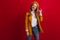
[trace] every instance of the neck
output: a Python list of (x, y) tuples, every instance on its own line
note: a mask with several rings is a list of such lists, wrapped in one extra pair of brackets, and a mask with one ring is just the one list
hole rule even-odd
[(32, 12), (34, 12), (33, 10)]

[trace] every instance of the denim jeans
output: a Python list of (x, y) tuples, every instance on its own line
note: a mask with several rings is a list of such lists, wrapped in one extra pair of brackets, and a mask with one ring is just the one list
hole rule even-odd
[[(36, 26), (32, 28), (32, 32), (34, 36), (34, 38), (35, 40), (39, 40), (39, 34), (37, 26)], [(28, 35), (30, 36), (27, 36), (27, 40), (32, 40), (32, 35)]]

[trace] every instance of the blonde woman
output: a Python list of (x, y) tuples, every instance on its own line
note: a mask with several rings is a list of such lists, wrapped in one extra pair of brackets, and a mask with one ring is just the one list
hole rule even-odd
[(25, 22), (26, 26), (24, 27), (26, 28), (27, 40), (32, 40), (32, 33), (34, 36), (35, 40), (39, 40), (39, 32), (43, 32), (43, 31), (41, 27), (40, 23), (43, 19), (42, 14), (42, 9), (39, 10), (39, 5), (35, 0), (31, 5), (30, 7), (30, 11), (26, 13), (26, 17)]

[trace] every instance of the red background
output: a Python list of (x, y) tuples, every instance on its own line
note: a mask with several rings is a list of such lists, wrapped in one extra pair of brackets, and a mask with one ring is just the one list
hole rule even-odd
[[(24, 25), (26, 24), (24, 24), (25, 18), (25, 14), (29, 9), (30, 5), (33, 0), (0, 0), (0, 40), (26, 40), (26, 36), (25, 29)], [(44, 31), (43, 35), (41, 32), (40, 37), (40, 39), (43, 40), (60, 40), (60, 37), (59, 39), (60, 35), (60, 30), (59, 32), (60, 28), (60, 18), (59, 20), (60, 15), (59, 12), (60, 14), (59, 10), (60, 12), (59, 8), (60, 9), (58, 5), (60, 5), (58, 0), (37, 0), (37, 1), (40, 5), (40, 6), (43, 10), (43, 18), (44, 18), (42, 23), (41, 24)]]

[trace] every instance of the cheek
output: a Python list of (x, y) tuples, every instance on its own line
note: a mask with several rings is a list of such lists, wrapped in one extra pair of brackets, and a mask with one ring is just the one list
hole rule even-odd
[(36, 7), (34, 7), (34, 10), (36, 10)]
[(35, 9), (37, 8), (35, 7), (34, 7)]

